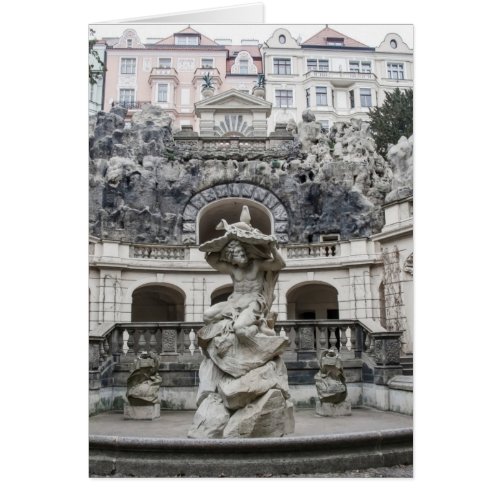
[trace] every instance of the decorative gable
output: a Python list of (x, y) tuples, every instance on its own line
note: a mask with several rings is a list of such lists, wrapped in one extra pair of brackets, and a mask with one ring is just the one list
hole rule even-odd
[(213, 111), (222, 110), (239, 110), (265, 112), (267, 117), (271, 114), (272, 103), (265, 100), (245, 93), (235, 89), (232, 89), (221, 94), (216, 95), (195, 103), (195, 111), (197, 116), (200, 116), (202, 111), (213, 110)]
[(231, 68), (231, 74), (257, 74), (257, 68), (253, 61), (253, 59), (247, 51), (240, 51), (236, 57), (235, 62)]
[(119, 40), (118, 43), (113, 46), (115, 48), (146, 48), (141, 42), (140, 38), (135, 30), (131, 29), (128, 29), (124, 31)]

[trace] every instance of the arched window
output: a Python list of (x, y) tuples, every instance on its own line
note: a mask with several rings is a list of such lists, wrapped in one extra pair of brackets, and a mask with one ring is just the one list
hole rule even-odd
[(132, 299), (132, 322), (151, 322), (174, 321), (184, 321), (184, 311), (185, 297), (182, 292), (168, 285), (155, 284), (141, 286), (133, 292)]

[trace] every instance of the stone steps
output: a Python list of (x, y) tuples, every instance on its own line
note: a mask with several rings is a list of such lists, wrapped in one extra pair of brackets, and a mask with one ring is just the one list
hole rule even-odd
[(403, 375), (413, 375), (413, 354), (409, 354), (401, 356), (400, 361), (400, 362), (403, 367)]

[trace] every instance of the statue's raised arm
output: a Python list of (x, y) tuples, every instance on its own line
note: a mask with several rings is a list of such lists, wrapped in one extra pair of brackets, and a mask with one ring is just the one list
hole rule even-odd
[(244, 206), (238, 223), (229, 224), (223, 219), (216, 229), (223, 230), (224, 234), (220, 237), (206, 242), (200, 246), (200, 250), (206, 253), (206, 259), (210, 266), (219, 271), (230, 274), (233, 282), (233, 292), (229, 297), (227, 302), (220, 303), (213, 306), (205, 312), (205, 322), (215, 323), (229, 317), (233, 318), (233, 325), (234, 331), (238, 336), (275, 335), (274, 331), (269, 327), (268, 319), (274, 296), (274, 289), (278, 276), (278, 272), (285, 267), (285, 263), (277, 248), (277, 241), (274, 236), (265, 234), (250, 225), (250, 216), (248, 207)]

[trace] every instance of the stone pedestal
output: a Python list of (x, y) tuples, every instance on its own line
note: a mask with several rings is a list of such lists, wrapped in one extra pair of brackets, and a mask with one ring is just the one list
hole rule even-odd
[(322, 402), (316, 397), (316, 414), (322, 416), (328, 417), (349, 416), (352, 414), (351, 407), (351, 403), (349, 399), (337, 404), (334, 403)]
[(124, 411), (124, 418), (128, 420), (152, 420), (156, 419), (160, 417), (160, 403), (156, 403), (152, 405), (137, 406), (133, 406), (125, 402)]

